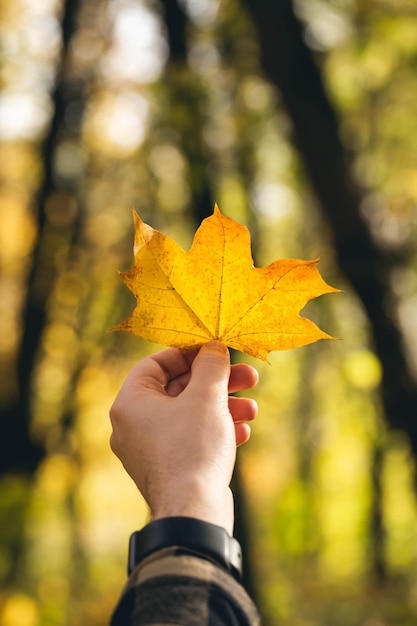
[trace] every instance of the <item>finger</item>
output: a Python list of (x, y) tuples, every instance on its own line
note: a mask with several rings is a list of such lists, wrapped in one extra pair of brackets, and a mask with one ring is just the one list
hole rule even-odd
[(229, 410), (235, 423), (242, 422), (251, 421), (255, 419), (257, 415), (258, 411), (258, 407), (256, 401), (251, 398), (229, 397)]
[(248, 424), (244, 423), (238, 423), (240, 424), (235, 424), (236, 444), (238, 446), (242, 445), (248, 441), (250, 437), (251, 431), (250, 427)]
[(190, 366), (186, 354), (177, 348), (168, 348), (145, 358), (138, 366), (139, 373), (143, 375), (153, 376), (159, 382), (165, 386), (172, 380), (179, 378), (190, 371)]
[(209, 403), (211, 394), (216, 399), (223, 396), (227, 397), (230, 374), (230, 357), (228, 349), (218, 341), (212, 341), (203, 345), (193, 362), (191, 372), (191, 378), (186, 391), (196, 397), (205, 397)]
[[(228, 388), (228, 392), (231, 393), (254, 387), (257, 384), (259, 377), (257, 370), (248, 364), (236, 364), (231, 366), (231, 371)], [(186, 387), (189, 382), (191, 374), (191, 369), (168, 382), (166, 386), (167, 395), (175, 397), (181, 393)], [(190, 367), (199, 351), (194, 350), (181, 353)]]
[(254, 387), (257, 383), (259, 379), (259, 375), (256, 369), (248, 364), (238, 364), (232, 365), (231, 369), (231, 373), (229, 381), (229, 387), (228, 391), (231, 393)]
[(175, 397), (182, 393), (187, 386), (189, 382), (191, 376), (191, 372), (189, 371), (168, 382), (166, 386), (166, 394), (171, 397)]
[(182, 357), (188, 366), (188, 369), (185, 373), (181, 372), (177, 377), (171, 378), (165, 386), (166, 390), (166, 394), (172, 397), (175, 397), (182, 393), (188, 384), (191, 376), (191, 367), (194, 360), (198, 353), (199, 349), (193, 349), (191, 350), (181, 350)]
[[(184, 355), (179, 349), (173, 348), (169, 348), (146, 357), (133, 368), (125, 381), (125, 385), (136, 393), (145, 392), (152, 390), (161, 393), (166, 394), (166, 390), (171, 380), (181, 380), (181, 377), (186, 376), (190, 374), (190, 367)], [(184, 388), (180, 383), (181, 390)], [(170, 395), (177, 395), (174, 392)]]

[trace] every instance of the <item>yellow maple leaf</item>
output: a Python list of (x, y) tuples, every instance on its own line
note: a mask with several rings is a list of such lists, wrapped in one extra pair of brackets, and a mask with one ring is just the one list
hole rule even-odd
[(228, 346), (264, 360), (270, 351), (289, 349), (331, 337), (306, 318), (299, 316), (299, 312), (309, 300), (326, 293), (340, 291), (326, 284), (316, 267), (317, 261), (305, 261), (294, 259), (278, 260), (263, 268), (254, 268), (250, 246), (250, 234), (246, 227), (223, 215), (216, 204), (213, 215), (203, 221), (196, 233), (190, 251), (186, 252), (171, 239), (143, 222), (135, 212), (134, 265), (130, 271), (119, 274), (137, 299), (137, 305), (130, 318), (111, 329), (128, 331), (140, 337), (163, 345), (187, 349), (196, 348), (215, 338)]

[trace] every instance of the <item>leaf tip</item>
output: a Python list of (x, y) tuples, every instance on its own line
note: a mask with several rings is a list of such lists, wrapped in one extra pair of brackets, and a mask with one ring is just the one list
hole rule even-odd
[(123, 330), (120, 328), (121, 324), (117, 324), (105, 330), (106, 333), (119, 330)]
[(133, 219), (135, 224), (142, 222), (141, 218), (140, 217), (134, 208), (133, 210), (132, 208), (132, 213)]

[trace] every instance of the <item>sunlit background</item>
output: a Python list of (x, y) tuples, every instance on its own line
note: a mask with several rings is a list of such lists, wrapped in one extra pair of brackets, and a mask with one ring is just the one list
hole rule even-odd
[[(0, 436), (0, 626), (100, 626), (107, 623), (126, 578), (127, 538), (147, 521), (147, 510), (131, 481), (110, 451), (108, 410), (129, 369), (140, 357), (160, 348), (127, 334), (106, 332), (130, 313), (135, 302), (116, 273), (132, 265), (132, 207), (146, 221), (188, 248), (197, 225), (217, 201), (223, 212), (250, 227), (256, 264), (262, 266), (280, 257), (321, 258), (319, 269), (327, 282), (344, 290), (310, 303), (305, 313), (338, 340), (271, 355), (269, 365), (242, 355), (234, 355), (258, 367), (261, 379), (255, 394), (260, 414), (253, 426), (251, 442), (239, 451), (238, 499), (244, 525), (247, 582), (267, 626), (407, 626), (417, 623), (417, 520), (413, 456), (405, 433), (387, 430), (380, 393), (382, 366), (373, 347), (371, 324), (353, 288), (339, 270), (331, 232), (321, 212), (294, 143), (291, 125), (280, 94), (260, 70), (257, 31), (238, 0), (183, 0), (184, 30), (171, 54), (167, 32), (167, 3), (141, 0), (2, 0), (0, 4), (0, 222), (1, 398), (3, 409)], [(393, 314), (403, 333), (405, 353), (411, 370), (417, 373), (417, 73), (417, 8), (412, 0), (298, 0), (293, 4), (339, 120), (340, 135), (362, 195), (361, 211), (375, 241), (387, 254), (398, 255), (401, 260), (391, 278)]]

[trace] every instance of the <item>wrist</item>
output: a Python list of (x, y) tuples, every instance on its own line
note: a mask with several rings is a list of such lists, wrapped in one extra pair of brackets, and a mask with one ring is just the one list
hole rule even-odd
[(157, 520), (172, 517), (185, 517), (197, 519), (224, 528), (231, 535), (233, 534), (234, 518), (233, 496), (229, 486), (222, 490), (209, 490), (206, 486), (202, 488), (189, 484), (183, 485), (176, 485), (174, 490), (165, 489), (163, 494), (167, 494), (167, 498), (156, 498), (151, 504), (152, 519)]

